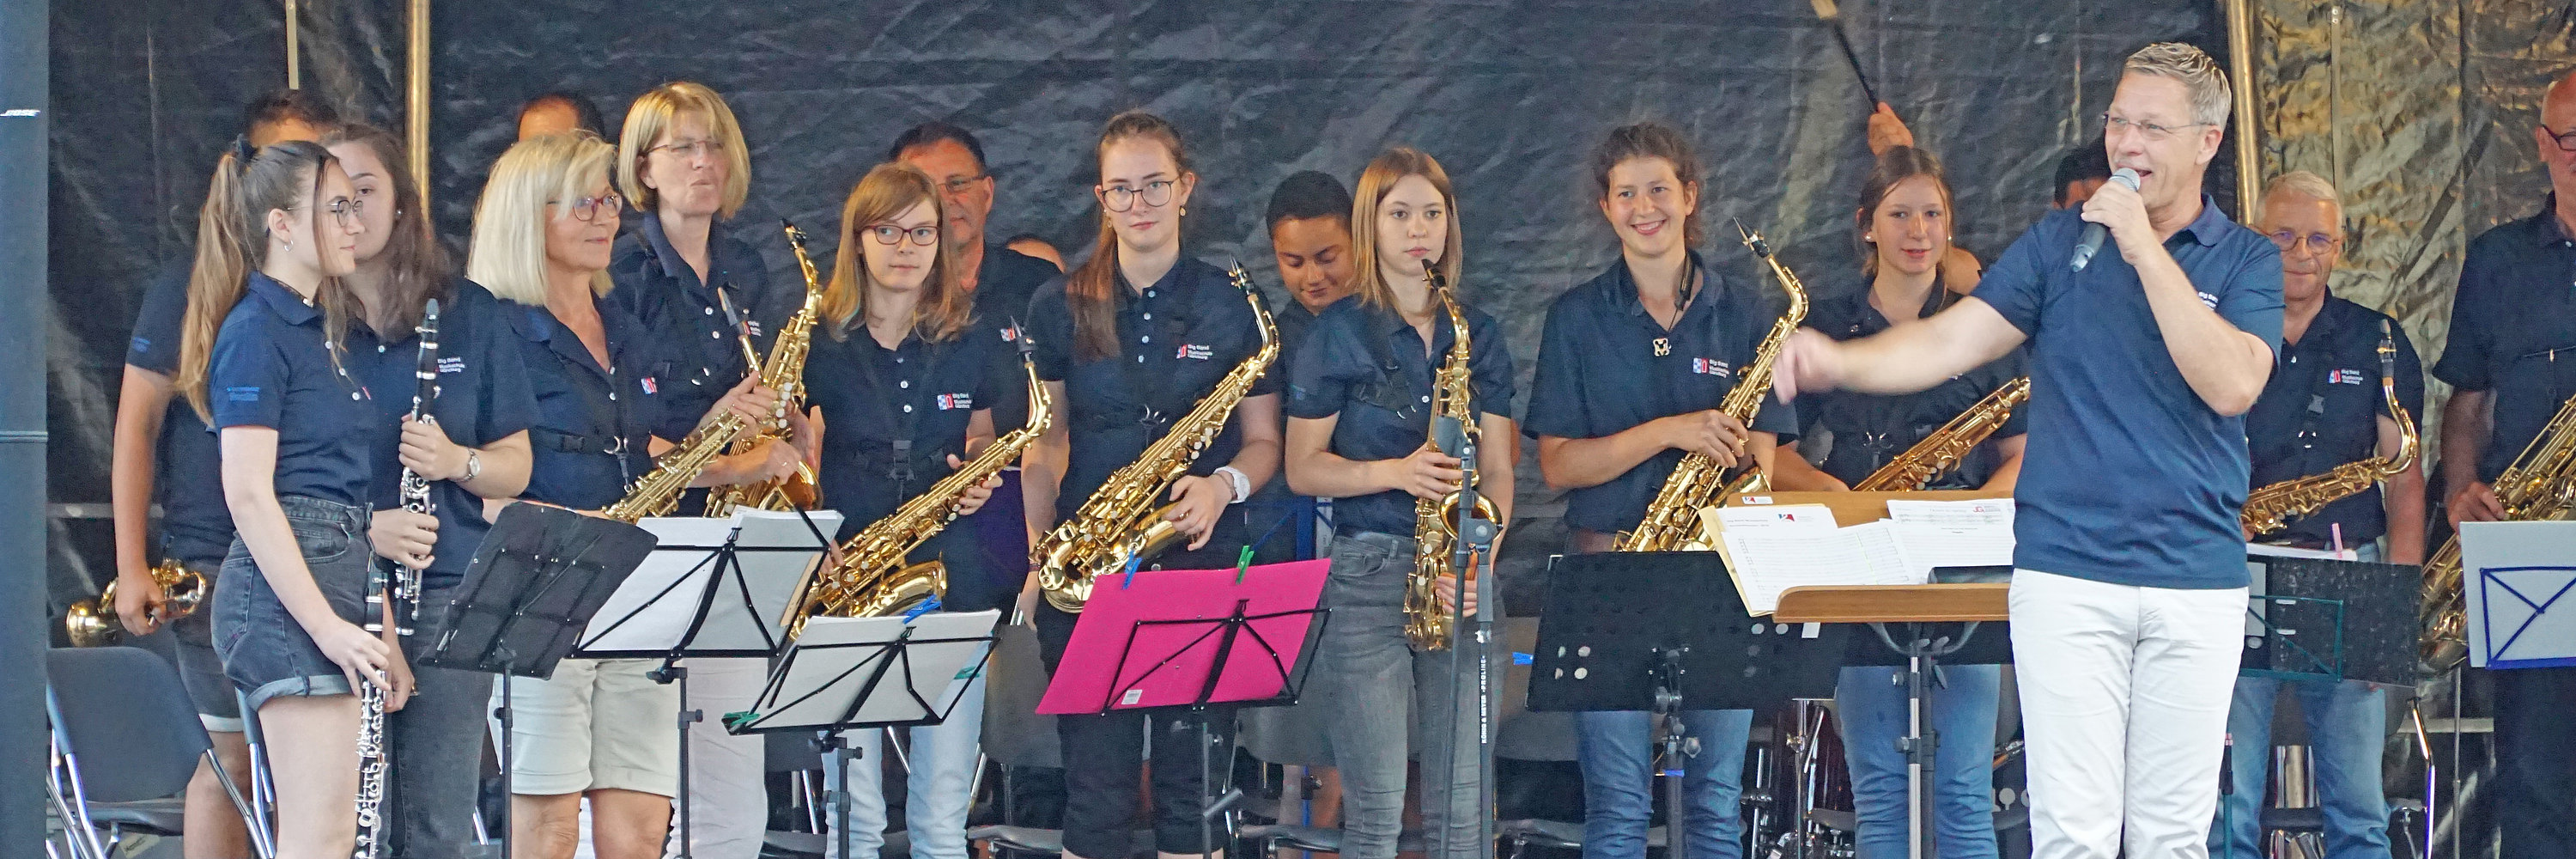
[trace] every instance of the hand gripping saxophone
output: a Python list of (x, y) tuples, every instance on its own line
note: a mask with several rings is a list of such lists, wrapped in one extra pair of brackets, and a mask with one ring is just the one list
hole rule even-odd
[(1047, 601), (1062, 612), (1080, 613), (1098, 577), (1152, 557), (1186, 537), (1167, 517), (1174, 506), (1162, 503), (1172, 483), (1184, 475), (1220, 433), (1249, 389), (1277, 358), (1279, 347), (1276, 327), (1256, 288), (1238, 261), (1228, 273), (1251, 305), (1262, 337), (1262, 346), (1233, 369), (1160, 439), (1146, 449), (1138, 460), (1114, 472), (1070, 518), (1059, 524), (1032, 547), (1031, 561)]
[(905, 557), (955, 520), (957, 499), (1016, 460), (1052, 426), (1051, 400), (1036, 374), (1026, 337), (1017, 335), (1029, 399), (1029, 413), (1024, 426), (997, 439), (953, 473), (946, 476), (881, 520), (871, 523), (839, 547), (838, 556), (807, 579), (784, 619), (788, 641), (799, 637), (807, 617), (879, 617), (905, 612), (929, 599), (945, 599), (946, 585), (945, 563), (935, 560), (906, 565)]
[[(654, 468), (629, 487), (627, 495), (601, 512), (604, 517), (632, 524), (644, 518), (670, 515), (691, 483), (733, 443), (757, 428), (736, 412), (727, 409), (697, 428), (656, 459)], [(724, 291), (718, 290), (719, 302), (734, 330), (743, 330), (740, 320)], [(747, 358), (755, 358), (746, 339), (742, 340)]]
[[(823, 287), (806, 248), (806, 233), (782, 218), (783, 229), (806, 282), (805, 299), (800, 309), (777, 334), (768, 361), (753, 365), (762, 385), (777, 391), (777, 404), (770, 417), (761, 423), (758, 434), (735, 441), (731, 453), (746, 453), (766, 441), (791, 439), (787, 415), (800, 410), (805, 399), (802, 381)], [(817, 478), (808, 467), (800, 463), (794, 473), (778, 478), (710, 490), (704, 516), (726, 518), (738, 507), (778, 511), (812, 508), (819, 497)]]
[[(1685, 456), (1650, 503), (1639, 526), (1617, 538), (1613, 551), (1676, 551), (1704, 548), (1694, 544), (1699, 527), (1699, 511), (1727, 493), (1758, 490), (1762, 482), (1756, 470), (1748, 469), (1743, 478), (1730, 485), (1724, 472), (1711, 458), (1695, 453)], [(1766, 263), (1790, 300), (1786, 313), (1778, 318), (1758, 347), (1754, 359), (1739, 368), (1738, 380), (1718, 406), (1720, 411), (1749, 427), (1771, 393), (1771, 382), (1778, 355), (1807, 312), (1808, 302), (1802, 281), (1774, 257), (1765, 239), (1736, 222), (1745, 246)]]
[(1981, 399), (1967, 410), (1851, 487), (1854, 491), (1912, 491), (1921, 489), (1935, 479), (1957, 467), (1968, 453), (2002, 427), (2013, 411), (2029, 397), (2031, 380), (2026, 376), (2013, 379)]
[(1408, 579), (1403, 606), (1406, 637), (1417, 650), (1438, 651), (1449, 648), (1453, 633), (1451, 612), (1442, 610), (1437, 599), (1438, 579), (1455, 571), (1453, 552), (1458, 536), (1460, 506), (1472, 499), (1472, 519), (1490, 524), (1500, 516), (1496, 506), (1478, 491), (1476, 458), (1481, 437), (1469, 363), (1471, 347), (1468, 323), (1436, 264), (1425, 265), (1433, 297), (1445, 311), (1453, 329), (1453, 343), (1433, 379), (1433, 403), (1429, 441), (1445, 455), (1458, 458), (1465, 476), (1458, 491), (1437, 499), (1417, 499), (1415, 565)]
[[(2576, 510), (2576, 397), (2570, 398), (2491, 486), (2503, 511), (2502, 521), (2539, 521), (2559, 519)], [(2454, 534), (2425, 563), (2420, 608), (2420, 654), (2426, 666), (2445, 670), (2466, 655), (2463, 570), (2458, 539)]]
[[(111, 579), (94, 599), (76, 602), (67, 608), (64, 622), (69, 642), (75, 647), (107, 646), (119, 641), (123, 631), (115, 610), (117, 582)], [(151, 569), (148, 573), (165, 594), (164, 608), (153, 618), (156, 623), (169, 624), (194, 613), (202, 604), (209, 591), (204, 577), (175, 558), (167, 558)]]
[[(388, 834), (383, 809), (391, 760), (385, 741), (385, 691), (373, 682), (361, 682), (357, 691), (362, 709), (356, 746), (360, 762), (359, 783), (355, 801), (356, 822), (355, 859), (375, 859), (382, 854)], [(412, 635), (409, 619), (416, 616), (422, 571), (403, 564), (389, 573), (383, 563), (371, 564), (364, 629), (381, 634), (387, 614), (396, 615), (397, 635)], [(415, 375), (416, 388), (409, 419), (414, 422), (434, 422), (430, 408), (438, 396), (439, 303), (431, 298), (416, 332), (419, 338)], [(407, 466), (400, 473), (399, 495), (405, 511), (425, 515), (434, 513), (429, 481)]]
[(2415, 422), (2394, 394), (2395, 348), (2389, 324), (2383, 319), (2378, 355), (2382, 371), (2383, 396), (2400, 432), (2400, 449), (2394, 457), (2382, 458), (2374, 457), (2340, 465), (2324, 473), (2278, 482), (2252, 490), (2242, 508), (2239, 521), (2248, 533), (2258, 536), (2284, 528), (2289, 520), (2315, 512), (2328, 504), (2364, 490), (2409, 468), (2418, 455), (2419, 437)]

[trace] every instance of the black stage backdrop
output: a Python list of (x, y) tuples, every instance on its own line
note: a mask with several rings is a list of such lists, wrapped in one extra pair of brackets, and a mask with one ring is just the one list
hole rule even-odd
[[(1653, 117), (1680, 125), (1696, 142), (1709, 171), (1702, 197), (1710, 252), (1741, 261), (1728, 217), (1766, 231), (1821, 297), (1857, 288), (1850, 215), (1869, 160), (1861, 137), (1867, 108), (1851, 69), (1803, 0), (1739, 2), (973, 2), (435, 2), (432, 27), (433, 209), (450, 241), (462, 241), (486, 167), (508, 145), (519, 103), (547, 89), (591, 93), (614, 124), (633, 95), (668, 79), (700, 80), (727, 95), (752, 145), (753, 195), (737, 223), (764, 248), (775, 277), (796, 277), (775, 220), (793, 218), (829, 246), (840, 199), (899, 131), (922, 120), (945, 119), (978, 131), (1000, 183), (992, 234), (1036, 233), (1078, 256), (1094, 232), (1092, 147), (1102, 120), (1128, 106), (1157, 110), (1182, 128), (1203, 181), (1187, 229), (1189, 253), (1218, 262), (1239, 256), (1265, 284), (1275, 281), (1261, 214), (1274, 183), (1297, 169), (1321, 169), (1350, 181), (1376, 151), (1403, 142), (1439, 157), (1457, 182), (1466, 241), (1463, 293), (1505, 322), (1526, 381), (1546, 303), (1616, 258), (1585, 169), (1589, 148), (1611, 126)], [(234, 133), (240, 104), (285, 80), (281, 7), (237, 0), (134, 0), (54, 4), (51, 271), (51, 498), (103, 516), (113, 399), (134, 303), (153, 271), (187, 254), (212, 157)], [(1858, 0), (1841, 6), (1873, 85), (1949, 165), (1963, 245), (1989, 258), (2044, 210), (2057, 157), (2094, 137), (2122, 56), (2153, 40), (2188, 39), (2224, 58), (2219, 19), (2208, 0), (2029, 2), (2025, 0)], [(305, 0), (303, 81), (351, 114), (401, 130), (403, 20), (401, 0)], [(87, 594), (82, 578), (111, 576), (104, 520), (56, 517), (56, 600)], [(1513, 568), (1556, 550), (1557, 501), (1525, 467)], [(2233, 211), (2232, 156), (2222, 155), (2212, 187)]]

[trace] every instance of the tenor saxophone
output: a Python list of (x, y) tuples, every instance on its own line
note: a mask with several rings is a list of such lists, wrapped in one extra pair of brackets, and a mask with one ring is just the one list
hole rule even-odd
[(1014, 337), (1021, 345), (1023, 369), (1028, 391), (1029, 413), (1024, 426), (998, 438), (956, 471), (938, 481), (886, 517), (868, 525), (839, 547), (839, 557), (808, 578), (784, 619), (789, 641), (799, 637), (807, 617), (877, 617), (905, 611), (931, 598), (945, 598), (946, 584), (945, 564), (937, 560), (905, 564), (908, 554), (956, 520), (955, 504), (968, 490), (992, 477), (1014, 461), (1052, 426), (1051, 400), (1035, 372), (1026, 337)]
[(1171, 507), (1162, 502), (1172, 483), (1184, 475), (1225, 427), (1238, 404), (1280, 352), (1276, 327), (1258, 291), (1238, 261), (1228, 273), (1252, 307), (1262, 338), (1262, 346), (1233, 369), (1160, 439), (1146, 449), (1138, 460), (1117, 470), (1066, 520), (1060, 523), (1032, 547), (1031, 562), (1047, 601), (1062, 612), (1080, 613), (1099, 576), (1148, 559), (1187, 536), (1167, 519)]
[(2420, 441), (2414, 420), (2396, 397), (2393, 381), (2396, 351), (2389, 322), (2383, 320), (2378, 354), (2382, 372), (2383, 395), (2400, 431), (2400, 449), (2394, 457), (2372, 457), (2340, 465), (2326, 472), (2274, 483), (2252, 490), (2243, 506), (2239, 521), (2248, 533), (2257, 536), (2284, 528), (2289, 520), (2312, 513), (2328, 504), (2364, 490), (2409, 468), (2416, 459)]
[[(1684, 457), (1647, 507), (1639, 526), (1618, 536), (1613, 551), (1673, 551), (1695, 549), (1700, 510), (1725, 493), (1757, 490), (1762, 483), (1757, 471), (1747, 470), (1745, 476), (1730, 485), (1725, 470), (1708, 457), (1694, 452)], [(1774, 367), (1779, 354), (1789, 337), (1803, 321), (1809, 305), (1802, 281), (1775, 257), (1764, 238), (1738, 221), (1736, 225), (1746, 246), (1766, 263), (1790, 301), (1788, 306), (1757, 347), (1755, 358), (1739, 369), (1738, 380), (1721, 401), (1718, 410), (1749, 427), (1770, 394)]]
[[(759, 434), (734, 441), (731, 453), (744, 453), (764, 442), (791, 438), (786, 415), (800, 408), (804, 399), (802, 382), (823, 287), (806, 247), (806, 233), (782, 218), (783, 229), (806, 282), (805, 299), (800, 309), (779, 331), (768, 359), (757, 367), (763, 385), (777, 392), (777, 403), (771, 416), (759, 425)], [(812, 507), (819, 495), (815, 475), (801, 462), (793, 473), (777, 478), (713, 489), (708, 493), (704, 516), (724, 518), (740, 507), (780, 511)]]
[[(2504, 512), (2502, 521), (2542, 521), (2562, 518), (2576, 507), (2576, 398), (2571, 396), (2491, 486)], [(2422, 571), (2420, 654), (2427, 665), (2441, 669), (2457, 662), (2466, 651), (2463, 576), (2459, 542), (2456, 533), (2429, 558)]]
[[(1438, 606), (1438, 579), (1453, 572), (1456, 517), (1462, 498), (1473, 498), (1473, 515), (1489, 523), (1500, 515), (1494, 503), (1470, 485), (1438, 499), (1417, 499), (1414, 567), (1408, 579), (1403, 605), (1406, 635), (1416, 650), (1446, 651), (1452, 638), (1452, 615)], [(1475, 455), (1481, 432), (1474, 402), (1469, 325), (1437, 265), (1425, 266), (1432, 293), (1446, 313), (1453, 328), (1453, 342), (1434, 378), (1431, 441), (1446, 455), (1462, 458), (1462, 468), (1472, 474), (1476, 463), (1463, 461)]]
[(2001, 428), (2014, 410), (2029, 397), (2031, 380), (2025, 376), (2013, 379), (1989, 394), (1931, 434), (1851, 487), (1855, 491), (1909, 491), (1918, 490), (1956, 467), (1971, 450)]

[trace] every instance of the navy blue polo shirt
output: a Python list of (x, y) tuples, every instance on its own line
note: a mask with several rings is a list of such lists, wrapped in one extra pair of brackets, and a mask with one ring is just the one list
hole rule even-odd
[[(208, 567), (221, 564), (234, 534), (221, 483), (219, 442), (185, 396), (174, 396), (165, 409), (157, 450), (153, 500), (161, 506), (160, 532), (164, 556)], [(191, 266), (183, 261), (166, 266), (143, 294), (124, 363), (175, 380), (178, 372)]]
[[(2068, 270), (2084, 224), (2073, 210), (2054, 211), (2016, 240), (1984, 275), (1973, 295), (2027, 335), (2033, 380), (2024, 468), (2016, 489), (2017, 567), (2121, 585), (2187, 589), (2237, 588), (2247, 584), (2238, 516), (2251, 478), (2243, 417), (2221, 417), (2194, 393), (2174, 364), (2134, 268), (2110, 246), (2081, 273)], [(2283, 306), (2279, 252), (2267, 238), (2233, 222), (2204, 194), (2198, 217), (2164, 244), (2208, 307), (2278, 351)]]
[[(1070, 436), (1069, 462), (1057, 498), (1057, 520), (1069, 518), (1114, 471), (1134, 461), (1214, 388), (1215, 383), (1260, 349), (1262, 337), (1250, 303), (1221, 268), (1184, 256), (1163, 277), (1140, 292), (1130, 288), (1121, 276), (1113, 297), (1119, 355), (1079, 359), (1069, 301), (1060, 281), (1039, 289), (1025, 318), (1041, 380), (1065, 382), (1067, 396), (1058, 404)], [(1193, 464), (1190, 474), (1205, 476), (1231, 461), (1241, 450), (1240, 420), (1232, 420)], [(1281, 369), (1275, 365), (1250, 388), (1246, 397), (1276, 393)]]
[[(2384, 314), (2330, 294), (2297, 343), (2285, 343), (2264, 391), (2245, 417), (2254, 488), (2321, 473), (2341, 465), (2376, 456), (2379, 416), (2391, 416), (2381, 384), (2380, 345), (2382, 323), (2387, 321), (2395, 349), (2394, 378), (2396, 398), (2421, 427), (2424, 403), (2422, 365), (2405, 332)], [(2340, 499), (2260, 539), (2320, 547), (2330, 544), (2337, 524), (2346, 545), (2373, 541), (2388, 531), (2380, 487), (2375, 483), (2359, 493)]]
[[(1728, 277), (1702, 264), (1700, 254), (1692, 252), (1693, 268), (1702, 272), (1701, 286), (1672, 329), (1665, 329), (1645, 310), (1625, 261), (1615, 261), (1604, 273), (1564, 293), (1551, 304), (1543, 330), (1540, 355), (1523, 432), (1529, 435), (1579, 439), (1606, 437), (1667, 416), (1716, 408), (1736, 382), (1736, 369), (1753, 360), (1762, 339), (1780, 315), (1767, 289), (1757, 289), (1748, 278)], [(1635, 528), (1649, 503), (1686, 453), (1667, 448), (1611, 481), (1566, 492), (1567, 524), (1605, 534)], [(1768, 397), (1749, 428), (1791, 440), (1797, 431), (1797, 409)]]
[(242, 299), (224, 320), (213, 348), (209, 369), (208, 394), (216, 428), (255, 426), (277, 430), (275, 493), (280, 496), (303, 496), (351, 506), (365, 505), (371, 500), (372, 455), (398, 427), (386, 423), (347, 359), (336, 355), (326, 338), (324, 315), (290, 288), (261, 273), (252, 272)]
[[(1286, 413), (1290, 418), (1319, 419), (1338, 416), (1327, 450), (1348, 460), (1363, 461), (1405, 458), (1421, 447), (1428, 437), (1433, 396), (1433, 373), (1455, 343), (1454, 330), (1445, 313), (1435, 313), (1434, 338), (1428, 353), (1418, 330), (1389, 308), (1367, 304), (1356, 296), (1341, 299), (1317, 318), (1290, 371)], [(1480, 414), (1511, 415), (1514, 369), (1503, 330), (1487, 313), (1462, 305), (1472, 343), (1469, 365), (1475, 410)], [(1415, 533), (1416, 498), (1402, 490), (1392, 490), (1335, 500), (1335, 520), (1338, 533), (1378, 532), (1408, 538)], [(1494, 439), (1487, 443), (1508, 444), (1508, 439)]]
[(709, 227), (709, 275), (704, 282), (671, 245), (656, 214), (646, 213), (633, 217), (634, 225), (616, 241), (609, 270), (615, 286), (609, 297), (637, 320), (642, 331), (662, 348), (649, 374), (668, 385), (660, 394), (662, 422), (654, 431), (669, 440), (684, 436), (727, 390), (740, 383), (748, 371), (735, 330), (729, 326), (714, 287), (732, 286), (734, 309), (753, 327), (755, 348), (766, 361), (775, 332), (801, 308), (805, 295), (803, 282), (773, 284), (759, 251), (719, 222)]
[[(451, 442), (478, 449), (533, 426), (536, 404), (510, 317), (517, 314), (480, 286), (460, 278), (440, 297), (436, 393), (426, 404)], [(374, 391), (379, 419), (400, 426), (420, 388), (417, 376), (420, 338), (414, 330), (386, 338), (361, 327), (351, 332), (350, 369)], [(425, 586), (437, 589), (460, 581), (490, 523), (483, 517), (483, 499), (452, 480), (430, 483), (430, 498), (440, 526), (433, 562), (423, 575)], [(372, 456), (377, 478), (372, 506), (379, 511), (402, 508), (398, 431)]]
[(600, 366), (580, 339), (543, 307), (504, 303), (537, 410), (529, 431), (533, 458), (524, 499), (584, 510), (602, 509), (622, 499), (628, 485), (651, 470), (650, 443), (661, 415), (658, 393), (666, 384), (648, 374), (659, 353), (652, 349), (641, 326), (616, 302), (603, 297), (594, 301), (608, 342), (609, 366)]
[[(1016, 348), (1008, 349), (978, 320), (948, 341), (932, 343), (911, 332), (896, 349), (885, 349), (861, 326), (853, 326), (844, 339), (818, 330), (806, 376), (808, 402), (822, 411), (824, 427), (820, 477), (824, 505), (845, 517), (837, 539), (846, 540), (951, 473), (946, 457), (963, 455), (971, 415), (1015, 396), (1026, 412), (1026, 382), (1007, 388), (998, 387), (992, 365), (1007, 350), (1014, 371), (1018, 365)], [(983, 553), (972, 544), (972, 529), (955, 522), (915, 551), (916, 560), (944, 558), (949, 566), (949, 589), (942, 604), (951, 611), (972, 611), (1003, 607), (1011, 595), (1000, 594), (982, 564)]]
[(2576, 242), (2557, 220), (2555, 196), (2550, 196), (2536, 215), (2492, 228), (2470, 243), (2455, 297), (2447, 344), (2431, 373), (2460, 390), (2492, 392), (2492, 430), (2477, 467), (2480, 480), (2493, 482), (2537, 435), (2570, 396), (2576, 396)]
[[(1898, 395), (1876, 395), (1836, 390), (1799, 403), (1806, 443), (1800, 453), (1812, 455), (1812, 443), (1823, 440), (1825, 457), (1816, 467), (1848, 485), (1857, 484), (2026, 371), (2024, 357), (2020, 349), (1921, 392)], [(1806, 325), (1838, 341), (1876, 335), (1893, 324), (1870, 303), (1866, 282), (1845, 297), (1816, 304)], [(1972, 489), (1982, 486), (2004, 462), (1995, 442), (2026, 433), (2024, 409), (2017, 407), (2001, 428), (1962, 459), (1958, 467), (1933, 479), (1926, 489)], [(1927, 318), (1956, 299), (1937, 282), (1914, 317)]]
[[(998, 245), (986, 245), (973, 294), (973, 309), (978, 321), (968, 331), (1001, 344), (998, 352), (1016, 355), (1016, 347), (1009, 330), (1025, 314), (1037, 289), (1062, 275), (1054, 264)], [(1002, 434), (1024, 426), (1029, 412), (1024, 390), (1017, 396), (999, 395), (991, 405), (996, 431)], [(1007, 362), (1014, 387), (1026, 387), (1019, 379), (1015, 356)]]

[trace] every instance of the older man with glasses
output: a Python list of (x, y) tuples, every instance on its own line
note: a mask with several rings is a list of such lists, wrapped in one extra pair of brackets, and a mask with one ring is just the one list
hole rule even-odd
[[(2491, 484), (2576, 390), (2576, 222), (2576, 74), (2569, 74), (2549, 88), (2532, 138), (2552, 189), (2537, 214), (2490, 229), (2470, 243), (2454, 301), (2448, 343), (2432, 374), (2455, 388), (2444, 412), (2442, 471), (2451, 522), (2494, 521), (2505, 517)], [(2576, 719), (2576, 668), (2556, 667), (2493, 671), (2499, 820), (2504, 858), (2576, 856), (2576, 819), (2564, 805), (2576, 789)]]
[[(2330, 182), (2303, 170), (2275, 178), (2263, 192), (2257, 227), (2281, 251), (2284, 301), (2283, 344), (2269, 381), (2245, 420), (2255, 487), (2322, 473), (2352, 461), (2398, 455), (2401, 429), (2380, 379), (2392, 378), (2397, 401), (2410, 416), (2422, 414), (2423, 388), (2419, 359), (2405, 334), (2390, 317), (2330, 293), (2327, 283), (2344, 247), (2340, 198)], [(2269, 740), (2276, 702), (2285, 687), (2297, 697), (2314, 753), (2316, 783), (2326, 819), (2326, 859), (2388, 856), (2387, 811), (2381, 786), (2381, 757), (2385, 734), (2385, 692), (2375, 684), (2351, 680), (2286, 681), (2268, 677), (2239, 677), (2228, 724), (2235, 751), (2231, 762), (2232, 794), (2224, 798), (2208, 842), (2211, 856), (2262, 857), (2259, 817), (2271, 768)], [(2384, 482), (2334, 502), (2269, 533), (2248, 533), (2249, 540), (2308, 548), (2357, 547), (2363, 559), (2415, 564), (2423, 558), (2424, 500), (2420, 465), (2412, 465)]]

